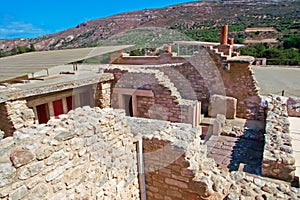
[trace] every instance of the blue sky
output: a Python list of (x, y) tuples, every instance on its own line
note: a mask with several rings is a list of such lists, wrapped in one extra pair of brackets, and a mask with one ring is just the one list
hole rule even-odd
[(88, 0), (84, 1), (72, 0), (53, 0), (49, 1), (33, 0), (0, 0), (0, 39), (36, 37), (41, 35), (58, 32), (75, 26), (83, 22), (90, 20), (104, 17), (124, 12), (149, 8), (160, 8), (165, 6), (187, 2), (196, 1), (194, 0), (110, 0), (106, 1), (98, 0)]

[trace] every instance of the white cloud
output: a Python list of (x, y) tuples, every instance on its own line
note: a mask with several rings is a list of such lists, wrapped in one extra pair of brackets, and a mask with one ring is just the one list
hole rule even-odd
[(0, 39), (13, 38), (17, 38), (36, 37), (41, 35), (46, 34), (46, 31), (41, 28), (35, 27), (34, 25), (22, 22), (10, 22), (5, 25), (0, 25)]

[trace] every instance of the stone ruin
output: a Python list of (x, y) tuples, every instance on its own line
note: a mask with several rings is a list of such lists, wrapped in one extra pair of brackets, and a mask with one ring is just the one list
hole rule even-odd
[[(57, 119), (50, 120), (47, 124), (33, 125), (27, 128), (19, 128), (12, 137), (8, 137), (0, 141), (0, 199), (7, 199), (139, 199), (145, 195), (149, 199), (296, 199), (300, 198), (300, 190), (289, 185), (288, 183), (245, 173), (241, 171), (228, 171), (219, 168), (213, 159), (206, 156), (207, 147), (200, 138), (201, 134), (201, 129), (188, 124), (174, 123), (163, 121), (148, 119), (126, 117), (124, 111), (120, 110), (83, 107), (70, 112), (66, 115), (62, 115)], [(137, 153), (137, 142), (142, 140), (144, 168), (140, 168), (138, 158), (142, 155)]]

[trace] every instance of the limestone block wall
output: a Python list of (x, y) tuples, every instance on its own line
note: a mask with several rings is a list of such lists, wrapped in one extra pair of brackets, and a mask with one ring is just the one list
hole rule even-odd
[(112, 81), (108, 81), (106, 82), (102, 82), (98, 83), (98, 84), (95, 90), (95, 106), (102, 108), (107, 108), (111, 107), (111, 95), (112, 85)]
[(16, 129), (18, 129), (30, 126), (30, 125), (34, 124), (34, 118), (35, 118), (33, 110), (27, 107), (27, 101), (25, 100), (17, 100), (15, 101), (8, 101), (0, 104), (0, 129), (4, 131), (5, 133), (5, 137), (11, 136)]
[(294, 177), (295, 169), (295, 159), (292, 153), (292, 146), (291, 141), (292, 139), (289, 132), (289, 124), (287, 108), (286, 103), (281, 97), (271, 96), (269, 100), (268, 110), (266, 122), (265, 144), (264, 148), (262, 168), (262, 175), (287, 181), (292, 181)]
[(0, 141), (0, 199), (108, 199), (139, 199), (139, 190), (137, 174), (136, 148), (132, 135), (129, 131), (123, 111), (118, 110), (83, 107), (70, 112), (66, 115), (61, 115), (59, 119), (52, 119), (46, 124), (37, 125), (24, 129), (16, 131), (13, 137), (8, 137)]

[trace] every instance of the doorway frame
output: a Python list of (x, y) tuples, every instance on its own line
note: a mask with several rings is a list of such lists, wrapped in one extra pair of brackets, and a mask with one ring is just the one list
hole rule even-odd
[(131, 88), (114, 88), (113, 93), (117, 94), (118, 96), (118, 105), (120, 109), (125, 109), (125, 106), (128, 106), (126, 105), (124, 105), (123, 97), (124, 95), (128, 95), (132, 96), (132, 107), (133, 117), (138, 117), (137, 99), (137, 96), (146, 97), (154, 97), (154, 94), (152, 90), (133, 89)]

